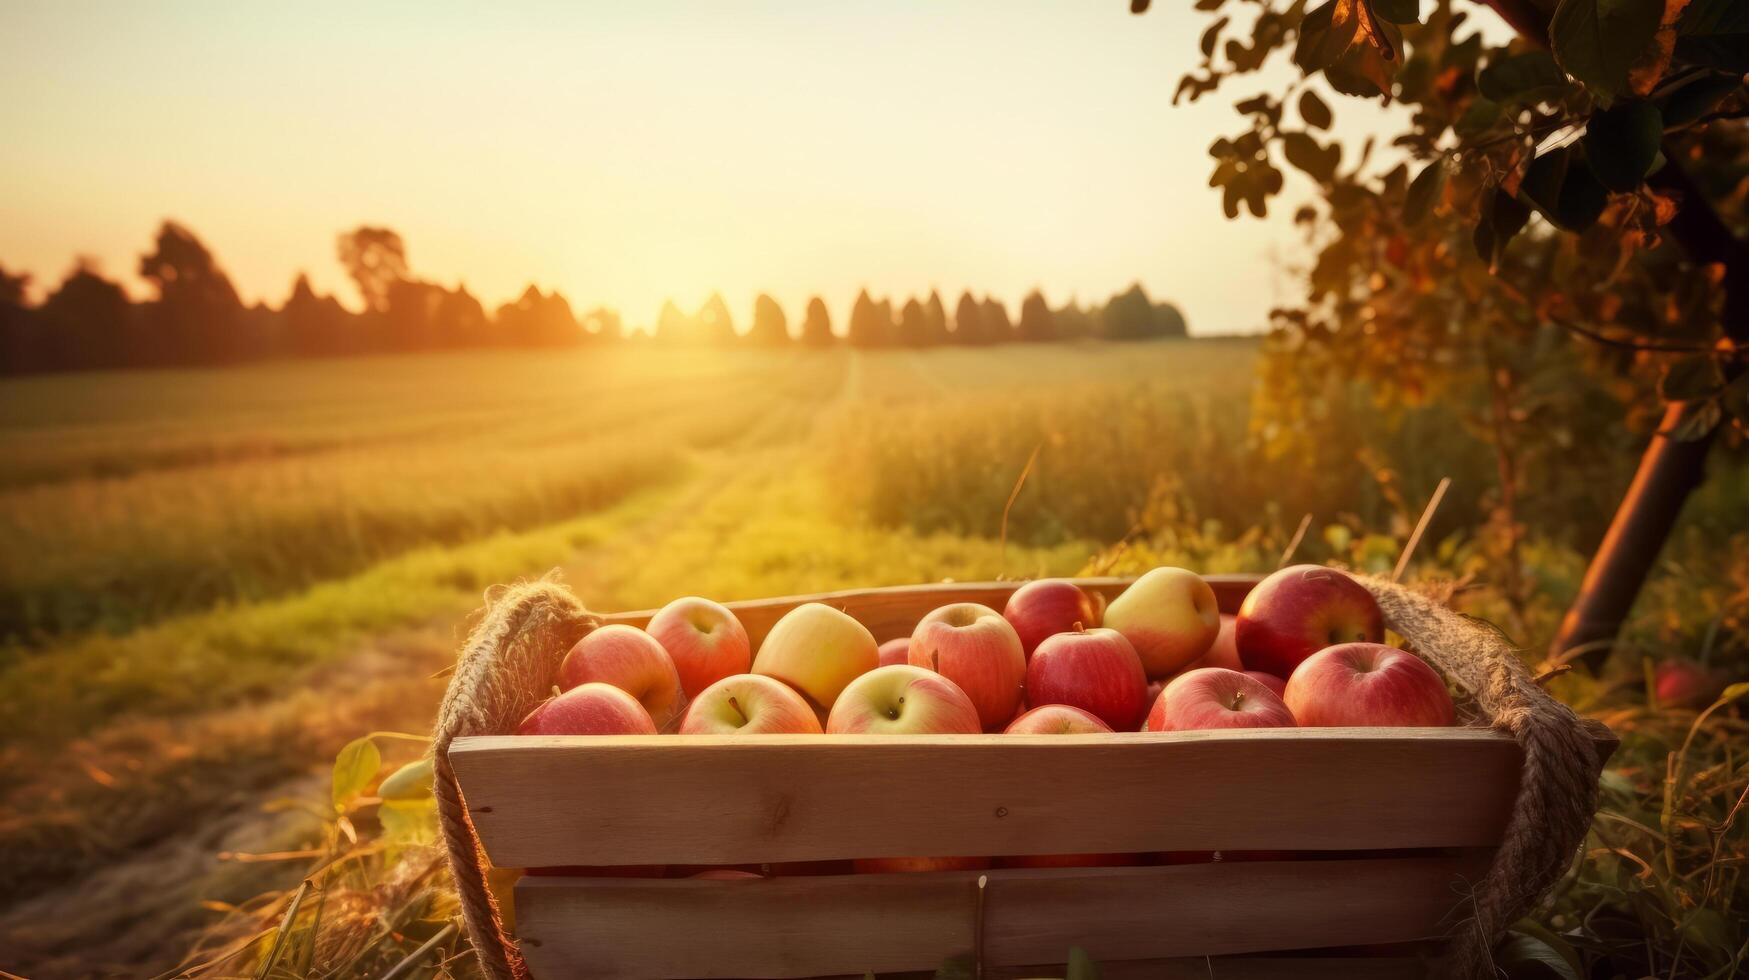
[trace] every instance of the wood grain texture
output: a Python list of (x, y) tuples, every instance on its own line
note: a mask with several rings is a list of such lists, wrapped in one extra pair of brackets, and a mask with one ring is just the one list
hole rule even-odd
[[(1433, 944), (1406, 944), (1383, 951), (1346, 955), (1335, 949), (1300, 955), (1249, 954), (1215, 957), (1189, 957), (1128, 961), (1110, 961), (1099, 964), (1102, 980), (1293, 980), (1422, 980), (1427, 977), (1426, 956), (1417, 953), (1417, 947)], [(1060, 963), (1019, 966), (987, 966), (984, 973), (985, 980), (1024, 980), (1063, 977), (1066, 964)], [(934, 970), (882, 974), (880, 980), (934, 980)], [(813, 979), (818, 980), (866, 980), (863, 973)]]
[[(940, 606), (958, 602), (978, 602), (1000, 611), (1010, 595), (1025, 582), (945, 583), (853, 590), (725, 603), (741, 620), (755, 649), (778, 618), (797, 606), (809, 602), (820, 602), (845, 611), (868, 627), (878, 641), (910, 636), (921, 617)], [(1252, 575), (1204, 575), (1214, 589), (1221, 611), (1233, 614), (1260, 576)], [(1109, 601), (1125, 589), (1134, 577), (1075, 578), (1082, 587), (1102, 595)], [(652, 609), (613, 614), (603, 617), (606, 623), (620, 623), (644, 628), (656, 611)]]
[(1516, 789), (1522, 755), (1512, 739), (1484, 729), (1440, 729), (1293, 729), (1057, 736), (739, 736), (481, 737), (456, 740), (449, 754), (487, 854), (500, 867), (650, 864), (732, 864), (862, 857), (1047, 854), (1192, 850), (1336, 850), (1496, 845)]
[[(926, 970), (973, 949), (978, 872), (933, 873), (719, 881), (558, 878), (525, 878), (517, 885), (518, 935), (538, 977), (743, 977), (784, 978)], [(1480, 854), (1454, 857), (1236, 863), (1173, 867), (991, 871), (984, 899), (984, 961), (993, 967), (1058, 962), (1077, 944), (1100, 963), (1412, 941), (1441, 936), (1462, 901), (1461, 882), (1480, 870)], [(1318, 976), (1316, 972), (1222, 972), (1219, 976)]]

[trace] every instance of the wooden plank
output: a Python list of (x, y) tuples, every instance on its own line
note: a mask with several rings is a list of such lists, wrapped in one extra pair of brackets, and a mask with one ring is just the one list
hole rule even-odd
[[(973, 949), (978, 872), (932, 873), (711, 881), (524, 877), (517, 885), (518, 931), (523, 950), (538, 976), (787, 978), (926, 970)], [(985, 964), (996, 967), (1058, 962), (1077, 944), (1101, 963), (1411, 941), (1439, 937), (1462, 902), (1457, 882), (1479, 871), (1480, 854), (1450, 857), (1212, 864), (1174, 867), (991, 871), (983, 903)], [(1232, 976), (1282, 975), (1256, 971)]]
[[(1402, 955), (1348, 956), (1269, 956), (1245, 955), (1241, 956), (1199, 957), (1108, 962), (1100, 964), (1101, 980), (1287, 980), (1420, 980), (1427, 976), (1426, 965), (1421, 957)], [(1031, 978), (1064, 976), (1064, 964), (998, 967), (985, 970), (986, 980), (1025, 980)], [(933, 974), (919, 974), (919, 980), (932, 980)]]
[(649, 864), (733, 864), (860, 857), (1229, 850), (1339, 850), (1496, 845), (1516, 791), (1521, 755), (1512, 739), (1485, 729), (1294, 729), (1061, 736), (742, 736), (482, 737), (456, 740), (449, 753), (486, 852), (501, 867)]
[[(940, 606), (957, 602), (977, 602), (1000, 610), (1010, 595), (1024, 583), (1016, 582), (944, 583), (842, 591), (725, 603), (742, 622), (755, 649), (777, 619), (795, 607), (808, 602), (821, 602), (841, 609), (868, 626), (878, 641), (909, 636), (922, 616)], [(1205, 575), (1213, 588), (1222, 611), (1233, 614), (1260, 577), (1253, 575)], [(1124, 590), (1134, 577), (1076, 578), (1077, 583), (1109, 600)], [(657, 610), (641, 610), (604, 616), (607, 623), (621, 623), (643, 628)]]
[[(1342, 955), (1338, 952), (1320, 951), (1303, 955), (1252, 954), (1215, 957), (1188, 957), (1127, 961), (1109, 961), (1099, 964), (1101, 980), (1290, 980), (1423, 980), (1427, 975), (1425, 957), (1415, 954), (1418, 943), (1391, 947), (1392, 953), (1381, 952), (1368, 955)], [(985, 980), (1024, 980), (1063, 977), (1066, 964), (1060, 963), (1019, 966), (985, 967)], [(934, 980), (934, 970), (882, 974), (880, 980)], [(864, 973), (814, 979), (819, 980), (864, 980)]]

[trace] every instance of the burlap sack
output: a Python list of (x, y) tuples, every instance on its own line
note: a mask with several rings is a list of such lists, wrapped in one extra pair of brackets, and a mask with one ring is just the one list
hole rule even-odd
[[(1472, 696), (1477, 708), (1493, 727), (1514, 737), (1524, 749), (1524, 772), (1503, 843), (1488, 873), (1454, 903), (1456, 925), (1444, 973), (1465, 980), (1491, 975), (1490, 947), (1510, 924), (1529, 910), (1564, 873), (1581, 847), (1598, 802), (1598, 778), (1613, 740), (1607, 729), (1548, 696), (1534, 681), (1518, 655), (1499, 631), (1407, 588), (1376, 579), (1362, 579), (1378, 600), (1388, 625), (1426, 659)], [(447, 757), (451, 741), (464, 736), (508, 733), (549, 694), (561, 658), (577, 640), (601, 623), (568, 590), (549, 581), (504, 588), (490, 595), (486, 615), (465, 643), (437, 720), (433, 744), (440, 823), (469, 935), (485, 972), (495, 980), (519, 980), (529, 975), (513, 939), (504, 933), (486, 877), (487, 864)]]

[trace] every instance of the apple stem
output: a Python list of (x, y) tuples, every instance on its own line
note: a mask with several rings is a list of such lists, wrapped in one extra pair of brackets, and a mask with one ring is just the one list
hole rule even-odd
[(1085, 632), (1084, 624), (1080, 621), (1074, 621), (1072, 632), (1079, 633)]
[(935, 673), (940, 673), (939, 664), (939, 650), (931, 651), (931, 668)]
[(561, 696), (562, 692), (559, 686), (555, 684), (551, 689), (553, 697)]
[(740, 717), (743, 724), (747, 723), (748, 719), (744, 711), (739, 704), (736, 697), (730, 696), (728, 700), (729, 705), (733, 708)]

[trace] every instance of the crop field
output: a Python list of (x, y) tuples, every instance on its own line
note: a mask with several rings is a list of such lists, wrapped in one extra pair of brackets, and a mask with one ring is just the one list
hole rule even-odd
[[(443, 687), (440, 674), (486, 589), (494, 584), (557, 573), (595, 608), (639, 608), (690, 592), (728, 599), (864, 585), (1077, 572), (1139, 519), (1169, 480), (1227, 480), (1244, 434), (1256, 346), (1245, 340), (913, 352), (588, 350), (283, 363), (212, 372), (139, 372), (6, 381), (0, 395), (0, 724), (6, 732), (0, 831), (0, 946), (26, 950), (25, 964), (99, 967), (175, 957), (180, 936), (294, 871), (245, 856), (297, 850), (310, 818), (298, 808), (338, 745), (367, 730), (423, 730)], [(1266, 562), (1262, 551), (1240, 549), (1226, 563)]]

